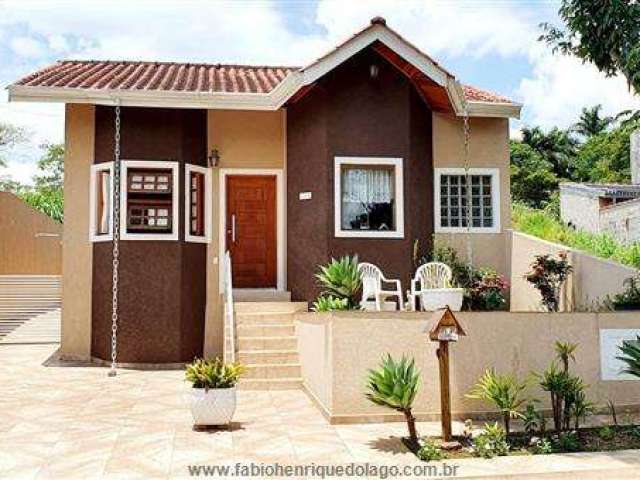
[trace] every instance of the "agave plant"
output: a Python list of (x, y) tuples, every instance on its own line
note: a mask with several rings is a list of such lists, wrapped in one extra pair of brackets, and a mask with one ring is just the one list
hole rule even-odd
[(520, 412), (522, 405), (528, 400), (521, 395), (528, 386), (528, 381), (519, 381), (515, 375), (511, 374), (498, 374), (494, 369), (487, 369), (476, 384), (466, 396), (469, 398), (481, 400), (494, 406), (500, 411), (503, 416), (504, 428), (507, 435), (510, 433), (510, 419), (515, 418), (522, 418), (523, 414)]
[(358, 299), (362, 284), (360, 273), (358, 271), (358, 256), (345, 256), (337, 260), (333, 257), (328, 265), (320, 266), (318, 272), (315, 276), (323, 290), (323, 296), (330, 296), (347, 300), (349, 308), (356, 308), (358, 304)]
[(369, 370), (367, 398), (376, 404), (402, 412), (406, 418), (410, 441), (413, 446), (418, 446), (418, 436), (415, 424), (415, 418), (412, 413), (412, 405), (418, 391), (420, 372), (416, 367), (414, 359), (408, 360), (404, 355), (399, 362), (394, 361), (389, 353), (382, 360), (378, 370)]
[(312, 311), (319, 312), (326, 312), (340, 310), (349, 310), (349, 303), (347, 299), (343, 298), (337, 298), (330, 295), (328, 296), (321, 296), (314, 302), (312, 307)]
[(555, 349), (557, 358), (561, 361), (565, 372), (568, 372), (569, 368), (569, 360), (575, 361), (575, 352), (578, 348), (578, 344), (569, 342), (555, 341)]
[(626, 367), (623, 372), (634, 376), (640, 378), (640, 336), (637, 336), (635, 341), (631, 340), (625, 340), (619, 348), (622, 355), (615, 357), (619, 360), (625, 363)]

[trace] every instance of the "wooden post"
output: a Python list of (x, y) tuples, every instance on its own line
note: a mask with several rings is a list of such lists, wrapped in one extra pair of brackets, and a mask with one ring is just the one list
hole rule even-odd
[(450, 399), (449, 365), (449, 342), (445, 341), (440, 341), (437, 353), (439, 361), (440, 389), (441, 405), (441, 421), (443, 442), (451, 442), (452, 438), (451, 412)]

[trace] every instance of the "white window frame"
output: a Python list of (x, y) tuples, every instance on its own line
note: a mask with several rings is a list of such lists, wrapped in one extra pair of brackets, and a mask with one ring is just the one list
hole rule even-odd
[[(121, 186), (120, 207), (120, 238), (123, 240), (146, 240), (175, 241), (179, 240), (179, 227), (180, 223), (179, 212), (179, 163), (175, 161), (122, 160), (121, 170), (122, 169), (120, 182)], [(127, 233), (127, 187), (128, 169), (132, 168), (149, 169), (172, 169), (172, 232), (159, 234), (147, 233)]]
[(493, 214), (493, 227), (442, 227), (440, 206), (441, 196), (440, 192), (441, 180), (441, 175), (465, 175), (467, 172), (466, 168), (459, 167), (455, 168), (434, 168), (434, 229), (436, 233), (501, 233), (500, 176), (500, 170), (497, 168), (468, 168), (468, 175), (487, 175), (491, 176), (491, 191)]
[[(210, 243), (212, 238), (212, 173), (210, 168), (189, 164), (185, 164), (184, 203), (184, 234), (186, 242), (205, 243)], [(190, 178), (192, 172), (199, 173), (204, 175), (204, 192), (203, 196), (204, 204), (204, 235), (200, 236), (191, 234), (190, 222), (191, 218), (190, 212), (191, 200), (190, 193), (191, 189)]]
[(97, 197), (98, 191), (96, 181), (97, 173), (104, 171), (109, 171), (110, 177), (109, 189), (113, 193), (114, 169), (113, 162), (103, 162), (105, 163), (92, 164), (90, 170), (90, 213), (89, 236), (91, 242), (113, 241), (113, 205), (110, 206), (109, 213), (109, 231), (105, 234), (98, 234), (97, 229), (98, 221), (96, 207), (97, 209)]
[[(342, 157), (336, 156), (334, 160), (334, 231), (335, 237), (344, 238), (378, 238), (399, 239), (404, 238), (404, 204), (403, 159), (392, 157)], [(341, 211), (342, 203), (341, 180), (341, 171), (343, 165), (382, 166), (394, 166), (395, 189), (394, 193), (395, 213), (395, 224), (396, 228), (394, 231), (350, 230), (342, 230), (342, 224)]]

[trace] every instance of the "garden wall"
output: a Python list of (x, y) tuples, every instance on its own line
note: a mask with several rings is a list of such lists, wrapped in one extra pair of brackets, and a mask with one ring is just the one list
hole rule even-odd
[(563, 290), (561, 302), (561, 310), (565, 311), (586, 310), (594, 309), (597, 303), (603, 301), (607, 295), (611, 295), (622, 292), (624, 288), (623, 284), (624, 280), (637, 274), (636, 269), (611, 261), (595, 257), (563, 245), (553, 243), (522, 233), (513, 231), (511, 236), (512, 240), (511, 245), (510, 309), (515, 312), (538, 311), (544, 310), (540, 303), (540, 295), (524, 277), (529, 270), (535, 255), (548, 254), (556, 254), (562, 250), (568, 252), (569, 260), (574, 270)]
[[(422, 373), (420, 390), (413, 409), (420, 420), (437, 419), (440, 409), (439, 401), (438, 365), (436, 355), (437, 343), (431, 342), (425, 332), (429, 325), (430, 313), (334, 312), (321, 314), (303, 313), (296, 316), (296, 324), (304, 384), (308, 392), (332, 423), (399, 421), (403, 416), (372, 404), (364, 396), (368, 369), (377, 367), (382, 356), (388, 352), (396, 358), (404, 354), (415, 359)], [(640, 316), (636, 313), (561, 313), (557, 314), (496, 312), (492, 313), (463, 312), (456, 314), (468, 334), (451, 346), (451, 390), (453, 415), (458, 418), (485, 417), (492, 411), (481, 402), (464, 397), (486, 368), (494, 367), (500, 372), (513, 372), (522, 377), (545, 369), (554, 357), (554, 341), (559, 340), (578, 343), (577, 360), (571, 367), (590, 386), (587, 392), (589, 399), (603, 406), (608, 399), (614, 400), (621, 413), (626, 408), (638, 409), (640, 405), (640, 381), (629, 380), (601, 381), (600, 329), (640, 329)], [(535, 385), (529, 389), (531, 395), (543, 399), (543, 406), (548, 407), (547, 396)]]

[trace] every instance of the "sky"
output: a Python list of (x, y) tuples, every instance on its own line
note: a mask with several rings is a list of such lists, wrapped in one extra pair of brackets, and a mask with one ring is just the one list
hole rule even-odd
[(606, 78), (593, 67), (571, 57), (553, 54), (547, 46), (537, 41), (541, 22), (558, 23), (557, 12), (559, 2), (554, 0), (306, 0), (267, 1), (263, 0), (206, 1), (196, 0), (64, 0), (0, 0), (0, 121), (23, 127), (30, 133), (28, 143), (4, 153), (10, 165), (0, 173), (29, 184), (36, 169), (35, 162), (41, 153), (39, 144), (63, 141), (64, 116), (63, 105), (40, 103), (8, 103), (5, 87), (26, 74), (61, 59), (114, 59), (192, 61), (287, 65), (305, 65), (368, 24), (371, 18), (378, 15), (385, 17), (389, 26), (434, 58), (462, 82), (505, 95), (523, 104), (522, 119), (511, 123), (511, 136), (516, 136), (521, 125), (559, 126), (565, 128), (574, 123), (583, 107), (602, 104), (605, 114), (614, 114), (627, 108), (640, 108), (640, 100), (630, 94), (623, 78)]

